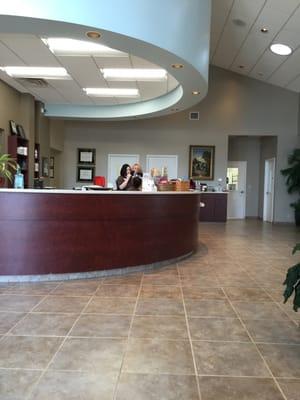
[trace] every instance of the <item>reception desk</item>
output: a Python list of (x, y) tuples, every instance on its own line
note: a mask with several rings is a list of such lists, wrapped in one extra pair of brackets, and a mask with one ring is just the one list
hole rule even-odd
[(155, 193), (133, 192), (106, 192), (59, 190), (26, 190), (0, 189), (0, 221), (1, 239), (0, 262), (0, 278), (6, 276), (18, 276), (79, 273), (150, 265), (176, 259), (193, 253), (197, 247), (200, 194), (195, 192), (161, 192)]

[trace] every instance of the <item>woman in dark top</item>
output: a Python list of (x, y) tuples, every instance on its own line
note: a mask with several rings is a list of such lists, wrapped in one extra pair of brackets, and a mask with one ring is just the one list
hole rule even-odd
[(130, 190), (131, 186), (131, 181), (132, 177), (131, 172), (131, 168), (129, 164), (123, 164), (120, 171), (120, 175), (117, 179), (116, 182), (117, 190)]

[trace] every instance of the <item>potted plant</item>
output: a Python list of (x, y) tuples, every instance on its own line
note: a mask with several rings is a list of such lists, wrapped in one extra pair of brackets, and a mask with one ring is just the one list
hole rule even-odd
[[(281, 172), (286, 178), (287, 190), (289, 194), (296, 193), (300, 194), (300, 149), (294, 149), (293, 153), (288, 157), (288, 163), (289, 167), (281, 170)], [(295, 202), (291, 203), (290, 206), (294, 208), (295, 212), (295, 221), (297, 226), (300, 226), (300, 198)]]
[[(287, 285), (283, 295), (284, 297), (284, 303), (287, 303), (286, 302), (290, 296), (294, 293), (293, 307), (294, 311), (296, 311), (297, 312), (300, 307), (300, 263), (297, 264), (289, 268), (287, 272), (286, 279), (283, 284)], [(298, 251), (300, 250), (300, 243), (297, 243), (294, 248), (292, 254), (294, 254)]]
[(14, 158), (13, 158), (8, 154), (0, 154), (0, 188), (2, 185), (6, 178), (7, 179), (12, 182), (13, 176), (13, 171), (16, 171), (18, 166), (17, 163)]

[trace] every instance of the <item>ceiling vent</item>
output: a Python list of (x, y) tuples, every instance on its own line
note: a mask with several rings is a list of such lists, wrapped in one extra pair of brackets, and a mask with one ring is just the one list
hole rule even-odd
[(199, 120), (199, 112), (197, 111), (193, 111), (195, 112), (190, 112), (189, 115), (189, 119), (192, 120)]
[(47, 81), (41, 78), (20, 78), (16, 79), (19, 83), (25, 87), (30, 88), (45, 88), (49, 87), (49, 85)]

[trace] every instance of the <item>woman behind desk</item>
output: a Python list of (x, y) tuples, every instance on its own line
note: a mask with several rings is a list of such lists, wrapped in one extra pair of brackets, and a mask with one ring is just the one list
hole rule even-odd
[(116, 182), (117, 190), (130, 190), (131, 188), (131, 183), (132, 177), (131, 172), (131, 168), (129, 164), (123, 164), (120, 171), (120, 175), (117, 179)]

